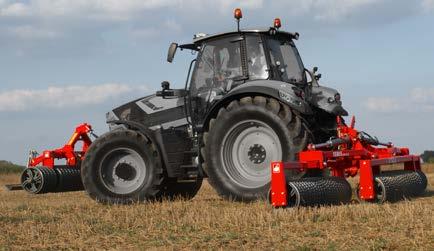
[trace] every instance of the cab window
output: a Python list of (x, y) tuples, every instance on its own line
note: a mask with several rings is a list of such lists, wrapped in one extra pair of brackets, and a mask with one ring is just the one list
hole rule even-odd
[(268, 79), (269, 75), (269, 70), (268, 68), (263, 45), (260, 35), (246, 35), (246, 41), (247, 61), (249, 76), (249, 80), (262, 79)]
[(305, 79), (303, 75), (304, 73), (304, 68), (297, 50), (293, 42), (289, 39), (282, 37), (277, 36), (275, 37), (270, 37), (267, 41), (270, 52), (271, 64), (275, 67), (277, 71), (280, 75), (281, 80), (286, 82), (293, 83), (299, 83), (304, 81)]
[(192, 92), (195, 93), (207, 92), (212, 89), (216, 90), (226, 91), (228, 85), (230, 85), (233, 80), (243, 75), (241, 63), (241, 56), (240, 41), (235, 41), (233, 36), (208, 42), (203, 45), (200, 57), (198, 60), (197, 66), (193, 75), (191, 83)]

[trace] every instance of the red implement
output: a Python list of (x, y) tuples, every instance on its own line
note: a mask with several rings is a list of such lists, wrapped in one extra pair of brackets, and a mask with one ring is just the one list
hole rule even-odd
[[(288, 206), (288, 184), (285, 174), (285, 169), (296, 169), (300, 171), (305, 171), (308, 169), (329, 169), (332, 176), (342, 178), (353, 177), (359, 174), (359, 178), (358, 195), (361, 200), (370, 201), (374, 201), (380, 192), (377, 188), (376, 177), (381, 174), (381, 166), (400, 163), (404, 163), (404, 170), (416, 172), (423, 176), (420, 187), (424, 185), (423, 178), (427, 179), (420, 170), (420, 157), (415, 155), (409, 155), (409, 148), (398, 148), (393, 146), (392, 143), (381, 143), (375, 138), (363, 132), (354, 129), (355, 120), (353, 116), (350, 126), (345, 125), (339, 116), (337, 119), (337, 138), (333, 139), (321, 144), (313, 145), (309, 145), (307, 150), (299, 153), (299, 161), (295, 162), (275, 162), (271, 163), (271, 182), (270, 201), (274, 207), (284, 206)], [(410, 192), (402, 188), (404, 195)], [(391, 191), (384, 191), (384, 198), (387, 192), (389, 192), (389, 199)]]
[[(44, 151), (41, 155), (37, 156), (29, 156), (28, 167), (34, 167), (40, 164), (43, 166), (53, 169), (55, 165), (55, 159), (66, 159), (66, 165), (72, 167), (76, 167), (83, 158), (87, 150), (92, 142), (88, 134), (92, 132), (92, 126), (86, 123), (83, 123), (76, 127), (75, 131), (67, 143), (61, 148), (53, 150), (48, 150)], [(81, 150), (75, 152), (75, 145), (80, 141), (82, 141), (82, 145)]]

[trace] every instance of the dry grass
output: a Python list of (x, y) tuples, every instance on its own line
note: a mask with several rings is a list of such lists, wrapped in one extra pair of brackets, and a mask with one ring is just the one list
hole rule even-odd
[(33, 249), (55, 250), (64, 249), (176, 249), (247, 249), (262, 250), (266, 249), (293, 250), (392, 250), (434, 250), (434, 166), (425, 166), (429, 180), (429, 190), (424, 197), (392, 204), (379, 205), (363, 203), (332, 207), (274, 210), (264, 202), (247, 204), (224, 201), (217, 196), (209, 185), (205, 184), (199, 195), (191, 201), (180, 201), (142, 204), (127, 206), (108, 206), (100, 205), (88, 198), (84, 192), (67, 193), (32, 196), (22, 191), (8, 192), (2, 187), (5, 183), (17, 182), (17, 175), (1, 175), (0, 206), (0, 250)]

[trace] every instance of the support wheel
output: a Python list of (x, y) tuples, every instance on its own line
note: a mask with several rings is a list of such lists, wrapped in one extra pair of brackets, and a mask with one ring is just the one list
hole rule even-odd
[(161, 189), (161, 185), (163, 178), (163, 171), (157, 148), (149, 139), (140, 133), (130, 130), (116, 130), (106, 133), (95, 140), (88, 150), (82, 164), (81, 173), (84, 188), (90, 196), (92, 198), (99, 202), (111, 204), (123, 204), (135, 202), (141, 202), (150, 199), (154, 199)]
[(51, 192), (55, 191), (57, 184), (57, 179), (56, 172), (52, 169), (45, 167), (31, 167), (24, 170), (21, 176), (21, 182), (23, 189), (30, 193), (39, 194)]
[[(204, 147), (201, 151), (204, 162), (204, 168), (208, 175), (210, 183), (220, 195), (226, 198), (241, 201), (249, 201), (267, 197), (270, 181), (270, 162), (278, 160), (286, 161), (294, 160), (295, 154), (305, 148), (308, 137), (301, 119), (293, 113), (289, 107), (272, 98), (257, 96), (255, 97), (246, 97), (233, 101), (219, 110), (218, 115), (209, 121), (209, 129), (204, 135)], [(302, 174), (296, 171), (286, 174), (291, 178), (299, 178)]]

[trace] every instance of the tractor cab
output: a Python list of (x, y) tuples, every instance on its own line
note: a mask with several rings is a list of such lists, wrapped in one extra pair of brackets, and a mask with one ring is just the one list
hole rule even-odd
[(209, 89), (218, 88), (224, 93), (229, 91), (235, 87), (248, 81), (259, 80), (274, 80), (303, 85), (305, 81), (303, 64), (293, 41), (294, 35), (289, 33), (276, 31), (274, 27), (269, 29), (245, 30), (241, 30), (237, 32), (231, 32), (210, 36), (200, 37), (194, 40), (200, 49), (195, 69), (194, 69), (191, 81), (191, 90), (194, 92), (205, 88)]
[(238, 30), (229, 32), (212, 35), (200, 33), (194, 36), (193, 43), (180, 45), (172, 43), (169, 48), (167, 60), (172, 63), (177, 48), (182, 50), (189, 49), (197, 52), (197, 58), (192, 61), (185, 87), (185, 93), (193, 103), (191, 114), (194, 120), (200, 122), (204, 116), (214, 104), (235, 88), (248, 82), (260, 80), (271, 80), (288, 83), (297, 87), (301, 90), (305, 88), (307, 80), (303, 63), (293, 40), (298, 40), (299, 34), (280, 31), (281, 23), (280, 19), (276, 18), (273, 26), (269, 28), (239, 30), (239, 22), (242, 16), (241, 11), (237, 8), (234, 15), (238, 24)]

